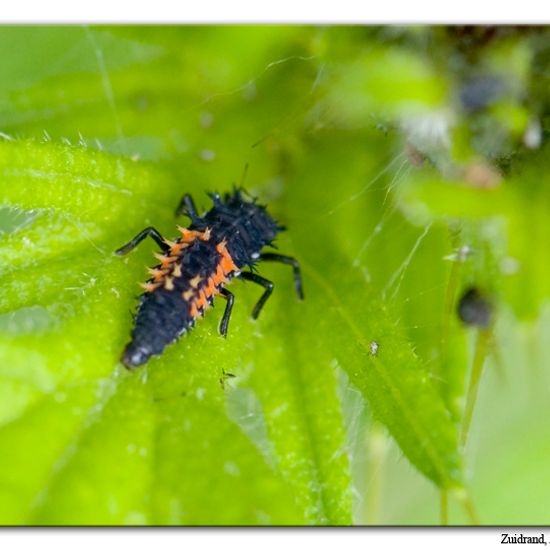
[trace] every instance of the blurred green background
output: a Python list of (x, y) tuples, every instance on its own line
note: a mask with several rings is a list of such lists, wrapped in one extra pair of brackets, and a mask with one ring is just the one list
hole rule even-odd
[[(245, 525), (268, 524), (548, 524), (550, 520), (549, 418), (550, 251), (548, 157), (550, 32), (544, 27), (263, 26), (0, 26), (0, 405), (0, 524), (122, 524)], [(298, 304), (287, 268), (260, 264), (259, 271), (276, 283), (276, 290), (256, 324), (248, 319), (259, 289), (235, 282), (236, 305), (226, 341), (218, 337), (219, 305), (190, 334), (139, 371), (127, 373), (117, 361), (129, 333), (144, 265), (154, 265), (151, 242), (122, 260), (111, 252), (150, 224), (172, 239), (176, 233), (173, 212), (182, 193), (191, 192), (201, 210), (210, 207), (205, 191), (227, 191), (242, 180), (245, 188), (267, 205), (271, 214), (289, 228), (277, 242), (280, 252), (296, 256), (302, 263), (306, 300)], [(488, 326), (463, 323), (456, 314), (460, 299), (468, 288), (476, 288), (492, 315)]]

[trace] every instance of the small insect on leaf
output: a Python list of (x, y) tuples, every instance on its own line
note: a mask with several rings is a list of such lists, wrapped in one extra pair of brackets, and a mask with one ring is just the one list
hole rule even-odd
[(146, 228), (129, 242), (117, 250), (118, 255), (127, 254), (149, 235), (162, 251), (154, 255), (160, 263), (153, 268), (148, 268), (151, 278), (142, 285), (145, 291), (141, 296), (130, 341), (122, 355), (122, 363), (130, 369), (146, 363), (152, 355), (161, 355), (165, 347), (193, 328), (196, 320), (201, 317), (212, 304), (214, 297), (218, 295), (226, 299), (226, 306), (220, 325), (220, 332), (225, 338), (235, 296), (224, 287), (236, 277), (256, 283), (265, 289), (253, 310), (252, 317), (257, 318), (263, 306), (273, 291), (273, 283), (251, 271), (241, 271), (247, 267), (252, 270), (258, 261), (275, 261), (293, 266), (295, 285), (299, 300), (303, 298), (301, 274), (298, 262), (294, 258), (272, 253), (260, 253), (265, 246), (272, 246), (277, 233), (284, 230), (255, 199), (246, 200), (239, 188), (225, 195), (223, 199), (217, 194), (212, 194), (213, 207), (200, 217), (190, 195), (184, 196), (177, 211), (184, 213), (193, 221), (188, 228), (178, 227), (181, 236), (173, 240), (166, 239), (153, 227)]
[(377, 356), (379, 348), (379, 346), (378, 342), (374, 341), (371, 341), (369, 344), (369, 348), (371, 356)]

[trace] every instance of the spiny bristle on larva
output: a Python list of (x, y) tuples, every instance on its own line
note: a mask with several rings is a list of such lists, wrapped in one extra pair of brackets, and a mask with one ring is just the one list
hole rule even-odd
[(177, 228), (182, 235), (183, 243), (189, 243), (193, 242), (197, 238), (207, 242), (210, 239), (211, 233), (210, 229), (208, 227), (204, 232), (194, 230), (190, 230), (179, 226)]
[(182, 251), (184, 249), (188, 247), (189, 243), (184, 242), (172, 241), (164, 238), (164, 242), (170, 247), (170, 256), (179, 255)]
[(161, 283), (154, 283), (149, 282), (145, 283), (139, 283), (139, 286), (143, 288), (146, 292), (152, 292), (158, 288), (160, 287)]
[(156, 258), (160, 261), (163, 268), (164, 268), (168, 267), (171, 263), (175, 262), (178, 258), (177, 256), (168, 256), (158, 253), (154, 253), (155, 258)]
[(149, 274), (157, 281), (161, 279), (167, 272), (168, 271), (156, 268), (152, 268), (148, 267), (146, 269)]

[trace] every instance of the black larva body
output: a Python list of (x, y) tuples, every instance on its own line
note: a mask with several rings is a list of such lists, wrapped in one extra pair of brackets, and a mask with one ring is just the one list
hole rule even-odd
[(190, 196), (186, 195), (182, 201), (186, 213), (193, 222), (187, 229), (179, 228), (182, 236), (174, 241), (166, 241), (154, 228), (147, 228), (126, 245), (118, 250), (117, 254), (126, 254), (147, 236), (152, 236), (164, 253), (156, 257), (162, 262), (151, 270), (152, 277), (144, 286), (147, 290), (141, 297), (130, 342), (127, 346), (122, 357), (122, 362), (129, 368), (134, 368), (148, 361), (151, 356), (161, 354), (166, 346), (193, 327), (197, 318), (203, 316), (205, 309), (211, 305), (214, 297), (221, 294), (228, 301), (220, 328), (221, 333), (225, 336), (233, 302), (233, 296), (224, 286), (235, 276), (263, 285), (265, 290), (252, 315), (256, 317), (273, 289), (273, 284), (254, 273), (241, 270), (247, 267), (251, 268), (261, 259), (284, 262), (293, 266), (298, 297), (302, 298), (301, 281), (298, 263), (292, 258), (275, 254), (261, 254), (262, 249), (272, 243), (278, 232), (283, 229), (268, 213), (265, 207), (252, 200), (246, 200), (239, 189), (222, 197), (212, 194), (213, 207), (202, 216), (198, 215)]
[(259, 254), (264, 247), (272, 244), (278, 232), (284, 229), (268, 213), (265, 206), (259, 204), (255, 201), (248, 201), (244, 200), (241, 192), (237, 190), (232, 194), (226, 194), (223, 201), (217, 195), (213, 195), (214, 206), (198, 220), (190, 225), (189, 229), (203, 231), (210, 229), (216, 243), (225, 240), (228, 251), (235, 264), (240, 268), (257, 264)]
[(160, 355), (166, 346), (194, 326), (195, 319), (190, 313), (190, 308), (186, 307), (183, 293), (189, 286), (189, 281), (198, 274), (204, 276), (215, 271), (215, 265), (218, 260), (218, 254), (215, 249), (201, 241), (192, 245), (182, 260), (182, 277), (174, 278), (175, 292), (161, 287), (151, 292), (146, 292), (140, 296), (140, 301), (135, 318), (135, 324), (131, 334), (131, 341), (126, 350), (122, 361), (128, 366), (137, 366), (148, 359), (152, 355)]

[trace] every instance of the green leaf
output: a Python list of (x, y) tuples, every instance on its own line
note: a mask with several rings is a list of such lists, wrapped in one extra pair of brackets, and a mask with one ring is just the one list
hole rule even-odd
[[(513, 523), (535, 505), (524, 500), (520, 517), (514, 497), (495, 504), (496, 487), (536, 486), (526, 473), (543, 464), (526, 451), (516, 462), (505, 443), (505, 382), (521, 375), (540, 388), (548, 319), (540, 313), (549, 296), (546, 163), (547, 145), (536, 151), (537, 134), (526, 140), (524, 132), (546, 127), (545, 49), (524, 30), (513, 29), (505, 36), (442, 28), (262, 26), (196, 27), (65, 27), (1, 27), (0, 45), (14, 53), (1, 57), (0, 133), (0, 442), (0, 524), (162, 524), (189, 525), (329, 524), (437, 522), (435, 491), (468, 487), (483, 521)], [(235, 281), (236, 304), (226, 340), (218, 337), (219, 304), (185, 337), (136, 372), (127, 372), (118, 361), (130, 333), (139, 287), (155, 246), (148, 239), (124, 259), (112, 252), (150, 224), (170, 239), (177, 234), (174, 210), (183, 193), (192, 193), (201, 211), (210, 207), (204, 191), (227, 191), (249, 165), (243, 184), (287, 229), (276, 242), (281, 253), (295, 256), (301, 263), (306, 299), (298, 302), (289, 266), (260, 263), (258, 269), (277, 288), (256, 323), (249, 319), (261, 289)], [(467, 286), (481, 287), (495, 304), (495, 327), (472, 421), (471, 442), (462, 450), (457, 440), (476, 334), (456, 317), (456, 301)], [(472, 79), (502, 77), (511, 58), (512, 77), (495, 102), (470, 113), (462, 98)], [(521, 423), (544, 417), (545, 402), (534, 395), (518, 404), (516, 434), (522, 434)], [(500, 172), (492, 189), (483, 188), (463, 169), (478, 165)], [(475, 466), (476, 437), (483, 439), (483, 469)], [(531, 335), (528, 345), (508, 346), (522, 330)], [(459, 523), (470, 520), (454, 513), (451, 501), (450, 518)], [(537, 492), (537, 508), (544, 509), (544, 497)], [(488, 446), (487, 429), (499, 446)], [(519, 318), (534, 322), (529, 331)], [(531, 448), (544, 449), (540, 437)]]
[[(333, 357), (333, 363), (338, 364), (369, 402), (374, 415), (385, 424), (409, 460), (425, 475), (441, 487), (454, 487), (462, 485), (461, 460), (457, 447), (456, 430), (449, 413), (421, 359), (415, 353), (395, 317), (397, 311), (390, 300), (383, 302), (374, 284), (369, 284), (360, 266), (346, 249), (358, 250), (372, 234), (362, 221), (369, 209), (380, 216), (380, 205), (374, 197), (365, 193), (365, 186), (354, 193), (350, 188), (367, 180), (369, 167), (353, 153), (354, 148), (344, 147), (322, 140), (315, 145), (312, 165), (304, 159), (291, 184), (287, 207), (292, 216), (292, 237), (304, 265), (308, 281), (315, 298), (301, 317), (301, 335), (310, 350), (320, 338), (327, 343)], [(312, 194), (319, 172), (328, 181), (342, 181), (340, 185), (325, 189), (323, 194)], [(374, 257), (368, 268), (374, 272), (383, 269), (384, 257)], [(348, 195), (342, 193), (342, 187), (348, 191)], [(373, 352), (373, 342), (378, 348)]]
[[(22, 142), (2, 144), (4, 163), (0, 177), (10, 177), (10, 191), (4, 195), (4, 205), (45, 209), (61, 213), (57, 229), (26, 245), (32, 231), (45, 230), (40, 217), (29, 227), (8, 235), (5, 256), (17, 259), (16, 265), (9, 266), (1, 308), (11, 318), (1, 344), (5, 400), (1, 444), (4, 457), (4, 502), (12, 502), (2, 519), (8, 523), (169, 523), (176, 524), (350, 522), (349, 478), (340, 409), (334, 376), (327, 364), (328, 378), (313, 391), (307, 390), (308, 369), (316, 369), (315, 360), (290, 362), (288, 352), (268, 355), (262, 331), (283, 324), (267, 318), (265, 328), (258, 334), (242, 308), (233, 321), (234, 329), (227, 343), (215, 337), (213, 316), (194, 333), (140, 373), (128, 373), (115, 365), (130, 328), (134, 286), (142, 271), (143, 251), (123, 260), (109, 253), (118, 243), (112, 239), (130, 225), (139, 227), (138, 214), (147, 205), (152, 214), (170, 210), (154, 205), (174, 187), (168, 178), (141, 165), (96, 152), (60, 146)], [(230, 414), (227, 408), (237, 391), (245, 391), (257, 401), (254, 411), (247, 413), (239, 401)], [(45, 426), (56, 427), (31, 455), (28, 447)], [(279, 350), (286, 344), (287, 333), (274, 330), (269, 345)], [(66, 235), (65, 230), (87, 219), (92, 232)], [(240, 425), (252, 413), (264, 439)], [(224, 371), (238, 375), (238, 382), (227, 381), (225, 392), (219, 383)], [(327, 418), (315, 418), (321, 402), (327, 411)], [(27, 166), (31, 162), (43, 164), (40, 172)], [(123, 218), (122, 212), (129, 210), (133, 199), (133, 213)], [(54, 194), (53, 181), (58, 181), (58, 192)]]

